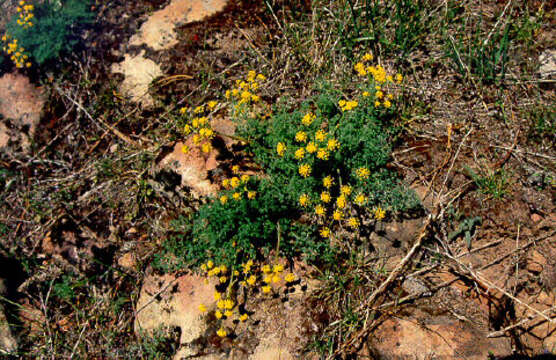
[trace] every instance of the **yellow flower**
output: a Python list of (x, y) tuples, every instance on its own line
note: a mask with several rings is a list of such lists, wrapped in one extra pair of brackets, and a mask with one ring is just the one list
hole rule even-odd
[(276, 274), (272, 276), (272, 283), (276, 283), (280, 282), (281, 279), (279, 275)]
[(273, 272), (275, 273), (279, 273), (283, 272), (284, 268), (285, 267), (281, 264), (277, 264), (273, 266)]
[[(256, 95), (252, 95), (251, 98), (251, 99), (253, 102), (257, 102), (260, 101), (260, 96)], [(255, 85), (256, 85), (256, 83), (252, 84)]]
[(387, 98), (391, 100), (391, 98), (392, 100), (394, 96), (393, 95), (393, 94), (389, 94), (388, 93)]
[(219, 310), (218, 309), (215, 313), (215, 317), (218, 319), (221, 319), (223, 315), (221, 311)]
[(337, 140), (332, 138), (333, 139), (329, 139), (327, 143), (327, 149), (331, 151), (335, 151), (334, 150), (339, 148), (340, 145), (338, 141)]
[(315, 213), (320, 216), (324, 215), (325, 212), (325, 208), (321, 205), (317, 205), (315, 208)]
[(268, 265), (264, 265), (262, 268), (263, 273), (267, 274), (270, 273), (271, 273), (271, 267)]
[(218, 292), (215, 292), (214, 295), (214, 300), (217, 301), (221, 299), (222, 294)]
[(245, 90), (241, 92), (241, 99), (247, 101), (251, 98), (251, 93), (248, 91)]
[(222, 195), (219, 200), (220, 200), (221, 204), (226, 204), (228, 200), (228, 196), (224, 195)]
[(403, 79), (403, 76), (402, 75), (398, 73), (398, 74), (395, 75), (395, 78), (397, 83), (401, 83)]
[(233, 308), (235, 304), (233, 300), (229, 299), (228, 299), (226, 300), (225, 301), (225, 308), (229, 310), (233, 309)]
[(330, 236), (330, 229), (328, 227), (325, 227), (321, 228), (319, 232), (322, 237), (327, 238)]
[(225, 98), (228, 99), (229, 99), (231, 95), (231, 91), (230, 90), (226, 90), (225, 94)]
[(306, 164), (302, 164), (304, 165), (299, 166), (298, 172), (302, 177), (306, 178), (309, 176), (310, 176), (312, 170), (310, 165)]
[(254, 285), (256, 281), (256, 276), (254, 275), (252, 275), (248, 277), (246, 281), (249, 285), (253, 286)]
[(229, 310), (228, 310), (224, 312), (224, 315), (228, 318), (232, 317), (233, 316), (233, 312)]
[(316, 156), (320, 159), (323, 160), (328, 160), (329, 156), (329, 154), (327, 150), (322, 148), (323, 149), (319, 149)]
[(369, 97), (370, 95), (370, 93), (368, 91), (364, 91), (362, 94), (363, 97)]
[(317, 147), (315, 143), (313, 142), (309, 142), (306, 147), (307, 152), (311, 154), (316, 152), (317, 151)]
[(211, 110), (212, 110), (218, 105), (217, 101), (212, 100), (214, 101), (209, 101), (207, 104), (208, 108)]
[(296, 278), (294, 274), (292, 273), (288, 273), (284, 278), (284, 279), (287, 283), (291, 283), (297, 280), (296, 279)]
[(361, 76), (365, 76), (367, 73), (365, 69), (365, 67), (363, 63), (356, 63), (354, 66), (355, 71)]
[(200, 304), (198, 307), (199, 311), (202, 313), (206, 312), (207, 310), (206, 306), (204, 304)]
[(359, 205), (363, 205), (367, 200), (366, 196), (362, 194), (358, 194), (355, 199), (355, 203)]
[(226, 337), (227, 335), (227, 331), (226, 333), (225, 329), (221, 328), (217, 331), (217, 335), (220, 337)]
[(263, 279), (263, 282), (267, 284), (270, 284), (272, 281), (272, 276), (270, 275), (265, 275)]
[(208, 153), (212, 150), (212, 146), (211, 144), (207, 142), (208, 143), (204, 143), (201, 148), (203, 153)]
[(346, 195), (350, 195), (352, 191), (352, 190), (351, 186), (347, 185), (343, 185), (340, 190), (341, 194)]
[(207, 268), (210, 269), (214, 266), (214, 264), (212, 260), (209, 260), (207, 263)]
[(204, 112), (204, 106), (202, 105), (198, 106), (194, 109), (193, 113), (194, 112), (196, 114)]
[(235, 192), (232, 196), (234, 200), (239, 200), (241, 198), (241, 194), (237, 192)]
[(381, 220), (384, 219), (385, 215), (385, 211), (381, 208), (379, 207), (374, 210), (375, 219), (377, 220)]
[(295, 140), (299, 142), (306, 142), (307, 138), (307, 134), (303, 131), (298, 131), (295, 136)]
[(187, 154), (190, 150), (188, 146), (187, 145), (183, 145), (181, 149), (182, 153)]
[(225, 301), (221, 299), (217, 301), (217, 308), (220, 309), (225, 309)]
[(336, 209), (333, 213), (333, 219), (337, 221), (340, 221), (343, 217), (343, 213), (341, 211), (337, 210)]
[(342, 209), (345, 208), (346, 204), (346, 199), (344, 195), (340, 195), (342, 196), (338, 197), (336, 202), (338, 207), (338, 208)]
[(385, 100), (384, 103), (384, 107), (386, 108), (390, 108), (392, 104), (391, 103), (389, 100)]
[(332, 186), (333, 182), (333, 180), (331, 176), (325, 176), (327, 177), (323, 178), (323, 186), (328, 189)]
[(222, 181), (222, 185), (224, 188), (228, 188), (230, 185), (230, 179), (225, 179)]
[(239, 319), (241, 322), (245, 322), (248, 318), (249, 317), (248, 314), (244, 313), (246, 314), (242, 314), (239, 318)]
[(316, 117), (316, 115), (315, 115), (310, 112), (306, 114), (305, 114), (303, 118), (302, 119), (302, 124), (306, 126), (309, 126), (313, 122)]
[(262, 74), (258, 74), (256, 78), (257, 78), (257, 80), (261, 81), (265, 81), (266, 79), (266, 77)]
[(226, 266), (227, 265), (222, 265), (219, 267), (222, 274), (226, 274), (228, 270)]
[(250, 176), (246, 174), (243, 174), (241, 177), (241, 181), (244, 182), (248, 182), (250, 178)]
[(326, 203), (330, 202), (331, 198), (331, 196), (329, 192), (327, 191), (325, 191), (321, 193), (320, 198), (324, 203)]
[(271, 291), (271, 287), (268, 285), (264, 286), (262, 288), (263, 293), (265, 293), (265, 294), (270, 292)]
[(393, 77), (391, 75), (387, 75), (389, 76), (386, 76), (386, 80), (389, 82), (393, 82)]
[(379, 101), (375, 101), (374, 106), (376, 107), (380, 107), (381, 103)]
[(179, 111), (181, 115), (182, 114), (185, 114), (187, 112), (188, 108), (186, 107), (181, 107)]
[(378, 99), (382, 99), (384, 97), (384, 93), (383, 92), (379, 90), (379, 92), (378, 90), (375, 94), (375, 97)]
[(248, 191), (247, 195), (248, 199), (254, 199), (256, 195), (256, 192), (254, 191)]
[(304, 158), (305, 153), (305, 149), (304, 148), (300, 148), (296, 150), (294, 155), (295, 159), (297, 159), (299, 160)]
[(370, 53), (366, 53), (362, 58), (363, 61), (372, 61), (373, 59), (373, 55)]
[(237, 177), (232, 177), (230, 180), (230, 186), (231, 184), (232, 188), (234, 188), (238, 187), (240, 184), (240, 179)]
[(279, 156), (283, 156), (286, 149), (285, 143), (279, 142), (276, 149)]
[(370, 175), (370, 171), (369, 169), (364, 167), (361, 167), (356, 170), (356, 175), (361, 179), (368, 179), (368, 178)]
[(193, 141), (195, 145), (198, 145), (200, 143), (201, 139), (199, 135), (197, 134), (196, 133), (193, 137)]
[(299, 204), (303, 207), (307, 206), (309, 201), (309, 198), (307, 194), (301, 194), (299, 198)]
[(346, 100), (342, 100), (344, 99), (340, 100), (339, 101), (338, 103), (341, 108), (345, 107), (346, 105)]
[(348, 226), (355, 228), (359, 227), (359, 221), (358, 219), (354, 217), (350, 217), (348, 220)]
[(322, 130), (318, 130), (315, 135), (315, 139), (318, 141), (322, 142), (324, 141), (327, 134), (327, 133)]
[(227, 277), (226, 276), (222, 276), (219, 278), (219, 282), (223, 284), (224, 283), (226, 283), (227, 279)]

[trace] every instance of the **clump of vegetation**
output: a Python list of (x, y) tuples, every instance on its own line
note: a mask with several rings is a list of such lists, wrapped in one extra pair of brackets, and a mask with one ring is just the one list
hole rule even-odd
[[(233, 166), (234, 176), (223, 180), (218, 195), (208, 200), (191, 219), (192, 224), (185, 229), (188, 235), (179, 253), (192, 265), (212, 259), (234, 269), (249, 259), (262, 259), (276, 247), (276, 255), (292, 256), (301, 255), (307, 260), (333, 260), (334, 247), (332, 243), (356, 238), (363, 227), (369, 229), (389, 215), (419, 206), (417, 198), (402, 186), (394, 173), (386, 168), (392, 149), (392, 140), (396, 132), (392, 119), (396, 111), (397, 90), (403, 79), (401, 74), (390, 75), (381, 65), (372, 66), (372, 54), (367, 54), (353, 68), (361, 80), (360, 88), (347, 99), (330, 89), (322, 91), (321, 95), (293, 110), (277, 106), (274, 114), (267, 116), (267, 109), (259, 103), (260, 99), (256, 93), (265, 77), (252, 71), (243, 79), (236, 81), (236, 87), (226, 93), (232, 116), (238, 124), (238, 135), (243, 141), (245, 149), (259, 169), (259, 175), (240, 174), (240, 166)], [(198, 145), (210, 138), (205, 135), (211, 130), (206, 119), (196, 117), (185, 125), (185, 132)], [(204, 106), (197, 106), (193, 112), (201, 113)]]
[(3, 50), (18, 68), (31, 67), (32, 61), (36, 62), (39, 66), (48, 61), (58, 59), (62, 54), (71, 52), (80, 41), (80, 34), (84, 27), (93, 21), (94, 15), (90, 10), (88, 1), (73, 0), (61, 1), (48, 0), (37, 4), (29, 4), (24, 0), (18, 3), (17, 12), (7, 25), (6, 32), (2, 37), (4, 44)]

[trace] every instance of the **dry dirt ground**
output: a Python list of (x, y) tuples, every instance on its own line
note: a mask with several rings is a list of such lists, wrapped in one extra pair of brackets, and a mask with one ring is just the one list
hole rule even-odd
[[(175, 215), (195, 208), (199, 196), (214, 192), (218, 178), (229, 169), (235, 143), (230, 140), (208, 158), (180, 154), (181, 144), (171, 124), (171, 114), (184, 103), (203, 102), (226, 88), (226, 82), (253, 67), (274, 75), (263, 99), (271, 103), (289, 95), (300, 101), (312, 94), (311, 79), (303, 71), (322, 69), (294, 52), (293, 37), (281, 24), (283, 14), (310, 13), (310, 3), (271, 2), (277, 12), (267, 12), (268, 1), (215, 2), (219, 14), (186, 25), (187, 19), (165, 17), (160, 12), (179, 1), (115, 1), (96, 5), (100, 24), (86, 36), (88, 50), (67, 61), (67, 68), (55, 78), (30, 71), (31, 83), (20, 75), (6, 74), (0, 81), (0, 139), (4, 206), (0, 211), (2, 240), (0, 244), (0, 281), (5, 278), (7, 290), (0, 293), (10, 327), (19, 344), (19, 358), (66, 358), (74, 354), (95, 359), (149, 358), (149, 348), (167, 358), (174, 358), (299, 359), (319, 358), (392, 359), (475, 359), (556, 353), (555, 293), (556, 289), (556, 158), (554, 131), (539, 134), (534, 125), (535, 111), (546, 112), (554, 101), (554, 74), (537, 72), (555, 46), (553, 1), (545, 4), (549, 19), (537, 35), (535, 49), (512, 64), (529, 63), (512, 68), (508, 77), (518, 79), (503, 86), (478, 84), (440, 63), (428, 64), (427, 54), (415, 53), (404, 65), (409, 114), (401, 123), (404, 131), (390, 164), (421, 197), (424, 213), (389, 220), (382, 231), (370, 236), (369, 264), (383, 268), (368, 287), (347, 284), (357, 299), (368, 299), (382, 282), (389, 285), (370, 303), (356, 311), (355, 330), (347, 335), (334, 332), (345, 321), (345, 298), (338, 302), (317, 268), (299, 269), (307, 284), (285, 301), (279, 298), (252, 304), (260, 309), (257, 327), (243, 330), (235, 341), (224, 341), (216, 336), (210, 322), (201, 321), (195, 312), (196, 301), (211, 294), (212, 288), (194, 275), (182, 273), (161, 274), (150, 265), (162, 246)], [(176, 22), (149, 45), (149, 19)], [(180, 329), (152, 343), (152, 331), (158, 324)], [(311, 342), (328, 334), (332, 346), (323, 356)], [(482, 11), (494, 13), (503, 9), (507, 2), (487, 1)], [(309, 53), (315, 63), (324, 62), (318, 42)], [(427, 233), (417, 251), (406, 261), (415, 242)], [(138, 76), (129, 75), (125, 64), (142, 69)], [(225, 118), (220, 125), (229, 134), (234, 130)], [(393, 279), (387, 277), (401, 263), (405, 266)], [(526, 80), (520, 70), (534, 69)], [(381, 59), (387, 65), (395, 66), (391, 59)], [(25, 106), (4, 108), (6, 103)]]

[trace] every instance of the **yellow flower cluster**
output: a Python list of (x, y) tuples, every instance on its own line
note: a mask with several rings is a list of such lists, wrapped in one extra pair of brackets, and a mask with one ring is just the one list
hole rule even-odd
[(35, 7), (31, 4), (26, 4), (25, 0), (22, 0), (18, 3), (18, 7), (16, 9), (19, 14), (19, 16), (17, 20), (17, 24), (26, 29), (33, 26), (34, 25), (32, 21), (31, 21), (34, 17), (33, 11)]
[(238, 175), (231, 178), (227, 178), (222, 181), (221, 185), (225, 190), (221, 196), (220, 194), (219, 200), (221, 204), (225, 204), (231, 199), (235, 201), (238, 201), (244, 197), (244, 193), (247, 199), (251, 200), (256, 197), (256, 191), (248, 189), (248, 185), (250, 178), (248, 174), (239, 175), (239, 165), (232, 166), (232, 171)]
[(358, 102), (353, 100), (347, 101), (342, 99), (342, 100), (339, 101), (339, 105), (342, 111), (348, 111), (352, 110), (358, 106)]
[(2, 50), (8, 55), (10, 55), (10, 58), (16, 66), (18, 68), (31, 67), (31, 63), (32, 62), (28, 61), (29, 57), (25, 52), (25, 49), (18, 44), (18, 40), (14, 38), (12, 39), (9, 34), (4, 34), (1, 39), (4, 44)]
[[(239, 299), (244, 297), (237, 296), (237, 294), (253, 294), (259, 291), (264, 294), (273, 292), (274, 286), (281, 286), (278, 284), (283, 284), (287, 287), (291, 286), (297, 281), (297, 277), (292, 273), (288, 273), (284, 274), (285, 267), (280, 263), (256, 266), (253, 260), (248, 260), (247, 262), (240, 265), (241, 271), (238, 270), (230, 271), (226, 265), (216, 265), (211, 259), (200, 266), (207, 278), (216, 277), (218, 281), (216, 287), (213, 297), (215, 303), (211, 306), (202, 303), (197, 306), (201, 313), (211, 311), (216, 319), (219, 321), (226, 319), (238, 320), (243, 323), (248, 320), (250, 316), (249, 312), (245, 308), (245, 303), (240, 304), (233, 299)], [(216, 333), (220, 337), (224, 337), (228, 336), (228, 332), (221, 322), (219, 329)]]
[[(381, 88), (383, 86), (389, 83), (394, 84), (400, 84), (403, 80), (403, 76), (398, 73), (393, 76), (387, 73), (382, 65), (373, 66), (365, 64), (373, 59), (372, 54), (367, 53), (362, 57), (362, 61), (355, 64), (354, 69), (359, 76), (364, 77), (368, 77), (368, 79), (372, 79), (377, 85), (375, 88), (375, 97), (374, 106), (377, 107), (383, 106), (388, 109), (392, 106), (393, 95), (391, 94), (385, 95)], [(363, 91), (362, 96), (366, 98), (371, 96), (370, 91)]]
[(246, 79), (238, 79), (235, 83), (236, 87), (231, 90), (226, 90), (225, 95), (226, 99), (238, 101), (235, 108), (238, 109), (242, 104), (256, 103), (260, 101), (260, 96), (256, 92), (260, 86), (259, 82), (262, 82), (266, 80), (266, 77), (262, 74), (257, 74), (254, 70), (250, 70), (247, 75)]
[[(214, 137), (215, 133), (210, 124), (209, 117), (218, 105), (218, 101), (212, 100), (205, 104), (194, 107), (196, 108), (183, 107), (179, 109), (180, 114), (185, 117), (185, 124), (183, 128), (183, 133), (187, 136), (191, 135), (194, 145), (200, 148), (203, 153), (209, 153), (212, 149), (212, 145), (211, 141)], [(184, 145), (182, 148), (182, 153), (188, 153), (190, 150), (188, 146)]]

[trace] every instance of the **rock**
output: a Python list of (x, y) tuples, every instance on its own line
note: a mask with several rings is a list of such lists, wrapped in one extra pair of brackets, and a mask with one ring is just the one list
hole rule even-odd
[(528, 261), (526, 267), (527, 270), (535, 274), (539, 274), (543, 271), (543, 267), (546, 265), (546, 260), (538, 251), (534, 250), (535, 251), (532, 251), (528, 258)]
[(388, 319), (378, 326), (370, 341), (370, 346), (380, 359), (427, 359), (431, 358), (446, 359), (454, 359), (483, 360), (488, 358), (490, 353), (496, 356), (502, 356), (511, 354), (511, 345), (509, 340), (504, 338), (496, 339), (487, 339), (485, 333), (455, 319), (440, 316), (434, 317), (429, 316), (425, 319), (405, 318), (396, 318)]
[(119, 266), (120, 266), (125, 269), (132, 270), (134, 270), (137, 264), (137, 261), (135, 255), (131, 252), (127, 252), (120, 257), (117, 262)]
[(27, 77), (17, 73), (10, 73), (0, 77), (0, 118), (4, 117), (0, 121), (0, 149), (11, 144), (9, 143), (20, 143), (24, 150), (28, 150), (35, 133), (38, 124), (40, 120), (42, 110), (45, 100), (41, 90), (32, 85)]
[(111, 68), (112, 73), (119, 73), (124, 74), (125, 78), (121, 86), (121, 91), (128, 96), (130, 96), (132, 101), (139, 103), (145, 108), (153, 107), (154, 101), (148, 90), (150, 84), (154, 79), (163, 75), (159, 65), (153, 61), (144, 57), (144, 49), (139, 55), (133, 56), (126, 54), (124, 60), (120, 63), (113, 64)]
[(532, 222), (536, 223), (540, 222), (543, 218), (539, 215), (535, 213), (531, 215), (531, 218)]
[(206, 325), (198, 308), (200, 304), (208, 304), (213, 302), (214, 283), (205, 283), (204, 278), (196, 275), (185, 275), (177, 278), (171, 274), (161, 276), (147, 276), (144, 280), (137, 305), (137, 314), (134, 325), (137, 335), (143, 331), (150, 333), (161, 327), (179, 327), (181, 331), (180, 344), (187, 345), (203, 335), (206, 329)]
[(224, 9), (227, 2), (226, 0), (173, 0), (171, 3), (162, 9), (155, 12), (140, 28), (137, 34), (131, 37), (130, 44), (137, 46), (146, 45), (156, 51), (168, 49), (174, 46), (178, 43), (177, 34), (175, 30), (176, 26), (199, 21)]
[(539, 69), (539, 73), (542, 78), (548, 78), (556, 75), (556, 49), (550, 49), (543, 52), (539, 57), (540, 68)]
[[(197, 147), (193, 143), (190, 137), (185, 143), (181, 142), (177, 142), (174, 147), (173, 151), (163, 158), (158, 164), (159, 168), (168, 168), (181, 175), (181, 185), (191, 188), (194, 195), (199, 196), (203, 196), (214, 195), (218, 189), (217, 185), (212, 183), (208, 178), (208, 172), (216, 168), (218, 164), (217, 160), (218, 151), (214, 148), (209, 154), (205, 154)], [(186, 144), (190, 149), (187, 154), (183, 153), (182, 148)]]
[(409, 277), (404, 280), (401, 286), (404, 291), (411, 295), (423, 294), (424, 296), (428, 296), (432, 295), (429, 288), (425, 282), (418, 278), (413, 277)]

